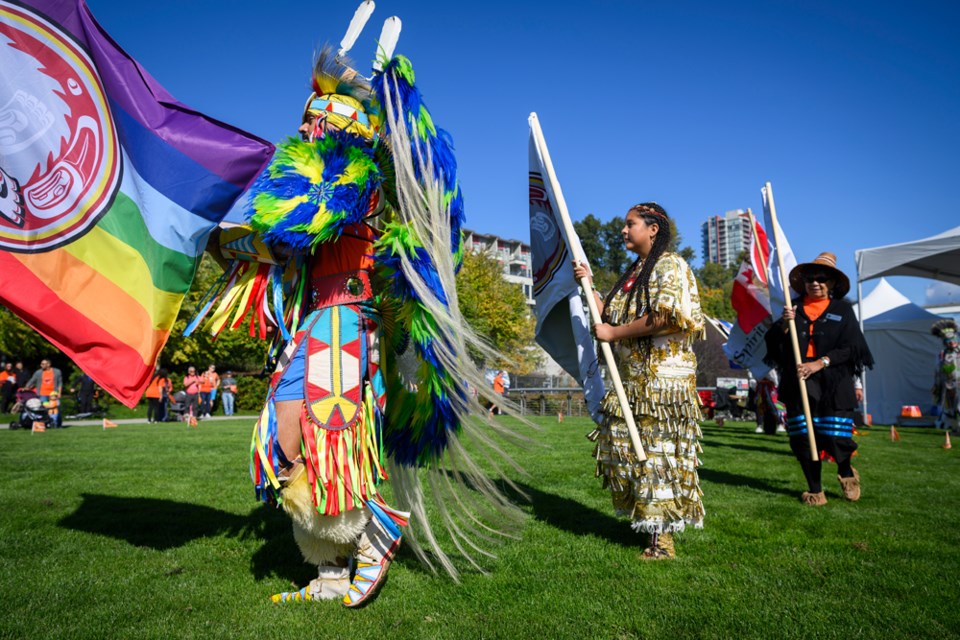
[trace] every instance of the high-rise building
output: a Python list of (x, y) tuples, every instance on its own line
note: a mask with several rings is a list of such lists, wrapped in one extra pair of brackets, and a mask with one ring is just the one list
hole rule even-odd
[(464, 246), (465, 250), (475, 253), (486, 253), (498, 260), (502, 266), (504, 279), (521, 287), (529, 307), (533, 307), (534, 303), (533, 294), (532, 261), (530, 245), (517, 240), (504, 239), (492, 234), (485, 234), (465, 229), (465, 235)]
[(723, 215), (710, 217), (701, 225), (702, 253), (704, 263), (713, 263), (728, 267), (736, 263), (738, 255), (749, 248), (751, 228), (749, 218), (750, 209), (738, 209), (727, 212)]

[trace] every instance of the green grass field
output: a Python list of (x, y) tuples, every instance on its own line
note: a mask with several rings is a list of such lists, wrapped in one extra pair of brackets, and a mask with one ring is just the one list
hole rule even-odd
[(803, 478), (784, 437), (758, 436), (744, 423), (704, 426), (702, 480), (707, 516), (705, 528), (678, 536), (678, 558), (673, 562), (641, 563), (639, 537), (612, 515), (609, 497), (594, 477), (587, 419), (544, 420), (536, 439), (545, 445), (521, 454), (530, 477), (517, 478), (532, 498), (520, 539), (504, 545), (490, 575), (466, 574), (460, 585), (427, 572), (410, 553), (402, 551), (379, 598), (364, 609), (351, 611), (331, 602), (272, 606), (267, 595), (310, 580), (312, 571), (300, 559), (283, 513), (255, 503), (246, 472), (250, 419), (204, 423), (192, 431), (181, 424), (127, 425), (106, 431), (90, 426), (38, 433), (0, 431), (0, 638), (546, 638), (935, 638), (960, 636), (960, 450), (942, 450), (942, 434), (929, 429), (902, 429), (902, 442), (892, 443), (882, 427), (860, 438), (861, 450), (854, 463), (862, 475), (864, 496), (856, 505), (843, 501), (832, 464), (823, 471), (829, 504), (817, 510), (798, 503)]

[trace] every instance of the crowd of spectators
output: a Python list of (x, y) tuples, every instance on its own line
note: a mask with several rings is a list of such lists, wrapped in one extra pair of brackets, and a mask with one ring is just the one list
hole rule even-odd
[[(219, 404), (224, 416), (234, 416), (237, 393), (237, 379), (232, 371), (227, 371), (221, 379), (214, 364), (210, 364), (204, 372), (198, 375), (195, 367), (190, 366), (182, 379), (181, 392), (175, 393), (174, 379), (166, 369), (157, 367), (144, 393), (147, 404), (147, 420), (151, 423), (175, 420), (182, 414), (200, 419), (211, 417)], [(50, 415), (56, 417), (55, 426), (62, 426), (63, 407), (61, 403), (65, 382), (62, 372), (47, 357), (41, 360), (38, 368), (32, 372), (22, 361), (9, 360), (0, 354), (0, 415), (17, 411), (17, 391), (34, 391), (47, 408)], [(75, 399), (76, 414), (87, 414), (93, 411), (98, 389), (93, 379), (84, 372), (79, 372), (66, 389)]]

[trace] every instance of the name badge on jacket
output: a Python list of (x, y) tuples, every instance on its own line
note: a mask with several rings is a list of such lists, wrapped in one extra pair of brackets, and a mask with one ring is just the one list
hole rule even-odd
[(829, 321), (841, 321), (842, 317), (838, 315), (834, 314), (829, 314), (829, 313), (824, 317)]

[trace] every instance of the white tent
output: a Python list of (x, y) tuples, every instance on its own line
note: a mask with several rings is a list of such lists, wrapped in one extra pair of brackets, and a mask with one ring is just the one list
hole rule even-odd
[(859, 282), (883, 276), (913, 276), (960, 284), (960, 226), (932, 237), (915, 241), (855, 251)]
[[(956, 227), (938, 235), (915, 241), (856, 251), (857, 285), (858, 300), (863, 302), (862, 289), (862, 282), (879, 277), (896, 275), (922, 277), (956, 284), (960, 284), (960, 227)], [(864, 383), (865, 400), (864, 404), (870, 413), (874, 414), (872, 403), (874, 396), (872, 385), (867, 383), (876, 376), (868, 375)]]
[(883, 278), (880, 283), (862, 302), (864, 334), (876, 362), (873, 369), (867, 373), (870, 396), (869, 410), (875, 424), (894, 424), (903, 405), (917, 405), (927, 414), (932, 403), (931, 390), (936, 363), (942, 342), (930, 333), (931, 326), (939, 317), (912, 303)]

